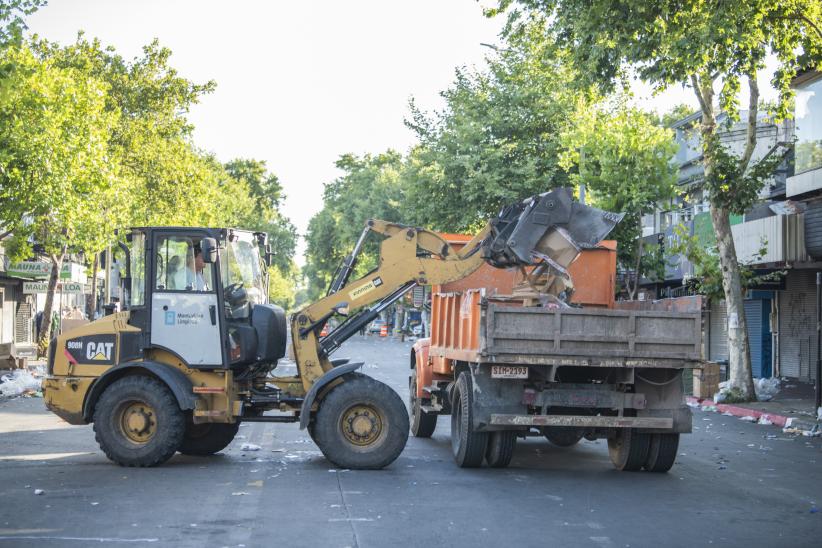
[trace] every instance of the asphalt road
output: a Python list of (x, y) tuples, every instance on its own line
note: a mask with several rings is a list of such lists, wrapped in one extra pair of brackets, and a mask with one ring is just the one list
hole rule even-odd
[[(822, 489), (822, 440), (784, 435), (778, 427), (754, 425), (714, 413), (696, 411), (694, 434), (683, 436), (677, 463), (669, 474), (625, 473), (612, 469), (605, 441), (584, 442), (565, 450), (535, 438), (519, 442), (512, 465), (506, 469), (459, 470), (451, 460), (448, 419), (443, 417), (432, 440), (411, 439), (400, 458), (384, 471), (337, 471), (295, 424), (246, 424), (228, 450), (211, 458), (176, 456), (159, 469), (128, 469), (111, 464), (97, 448), (91, 427), (70, 427), (45, 411), (41, 398), (0, 401), (0, 546), (210, 546), (258, 547), (281, 545), (300, 547), (491, 546), (819, 546), (822, 535)], [(366, 361), (364, 372), (388, 383), (407, 399), (407, 358), (410, 344), (356, 336), (337, 355)], [(241, 451), (243, 442), (261, 445), (260, 451)]]

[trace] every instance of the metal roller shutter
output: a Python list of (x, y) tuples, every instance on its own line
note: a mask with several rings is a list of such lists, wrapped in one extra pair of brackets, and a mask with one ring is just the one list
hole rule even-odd
[(795, 378), (810, 379), (816, 358), (815, 345), (815, 271), (807, 270), (789, 270), (786, 279), (786, 289), (780, 293), (779, 320), (779, 354), (781, 375)]
[(709, 359), (713, 361), (728, 360), (727, 316), (725, 300), (717, 302), (712, 302), (710, 309), (710, 340)]
[(762, 301), (758, 300), (747, 300), (744, 304), (748, 335), (753, 376), (756, 377), (762, 377), (763, 342), (762, 313), (763, 308)]

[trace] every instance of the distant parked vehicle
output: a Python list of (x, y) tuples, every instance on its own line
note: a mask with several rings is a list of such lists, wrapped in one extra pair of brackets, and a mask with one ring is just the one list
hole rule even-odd
[(383, 319), (377, 319), (372, 321), (368, 329), (368, 334), (379, 334), (382, 328), (386, 323)]

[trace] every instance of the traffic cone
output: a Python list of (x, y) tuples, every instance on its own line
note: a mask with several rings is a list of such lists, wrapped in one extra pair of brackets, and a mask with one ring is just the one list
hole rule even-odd
[(387, 324), (383, 324), (380, 329), (380, 337), (387, 337), (388, 335), (388, 328)]
[(328, 334), (328, 327), (326, 326), (325, 325), (321, 331), (320, 336), (321, 337), (326, 337)]

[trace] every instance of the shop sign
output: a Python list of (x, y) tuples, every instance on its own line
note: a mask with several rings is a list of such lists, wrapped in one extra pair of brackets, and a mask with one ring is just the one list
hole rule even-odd
[[(84, 284), (73, 282), (63, 282), (58, 284), (57, 288), (57, 292), (64, 294), (84, 294)], [(47, 293), (48, 289), (48, 282), (23, 282), (23, 294)]]

